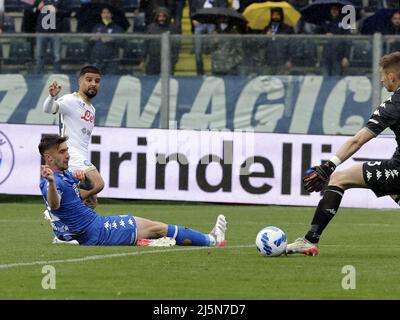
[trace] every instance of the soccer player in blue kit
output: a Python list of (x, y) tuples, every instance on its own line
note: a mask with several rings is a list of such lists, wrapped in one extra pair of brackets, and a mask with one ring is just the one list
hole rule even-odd
[(140, 241), (148, 239), (158, 239), (166, 237), (174, 239), (177, 245), (208, 246), (222, 246), (226, 244), (225, 235), (227, 222), (223, 214), (218, 216), (216, 224), (209, 234), (205, 234), (198, 231), (179, 226), (154, 221), (130, 215), (112, 216), (99, 216), (95, 211), (84, 204), (79, 194), (79, 184), (85, 180), (85, 174), (83, 170), (78, 170), (73, 173), (68, 171), (69, 159), (68, 147), (66, 143), (67, 138), (56, 135), (44, 135), (38, 147), (40, 153), (46, 162), (41, 168), (41, 177), (40, 188), (46, 205), (53, 215), (59, 219), (65, 226), (64, 232), (81, 245), (138, 245)]

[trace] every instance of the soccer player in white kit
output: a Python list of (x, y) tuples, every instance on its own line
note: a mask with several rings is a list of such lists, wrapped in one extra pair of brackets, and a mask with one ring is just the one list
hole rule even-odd
[(91, 103), (91, 99), (95, 97), (99, 89), (101, 78), (100, 70), (92, 65), (81, 68), (79, 80), (79, 91), (56, 98), (62, 88), (55, 80), (49, 87), (49, 96), (45, 101), (43, 107), (44, 112), (53, 114), (60, 113), (60, 132), (60, 136), (68, 136), (67, 145), (68, 145), (70, 157), (69, 170), (73, 172), (77, 170), (83, 170), (90, 184), (84, 189), (79, 189), (81, 197), (87, 205), (93, 208), (97, 205), (97, 195), (104, 187), (104, 182), (96, 167), (90, 162), (88, 148), (95, 122), (95, 109)]

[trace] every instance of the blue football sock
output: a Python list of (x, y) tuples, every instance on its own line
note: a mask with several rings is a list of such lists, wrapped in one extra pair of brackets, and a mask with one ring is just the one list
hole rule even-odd
[(209, 236), (202, 233), (198, 231), (186, 228), (182, 226), (168, 225), (168, 229), (167, 236), (175, 239), (177, 245), (181, 245), (204, 246), (210, 246), (210, 240)]

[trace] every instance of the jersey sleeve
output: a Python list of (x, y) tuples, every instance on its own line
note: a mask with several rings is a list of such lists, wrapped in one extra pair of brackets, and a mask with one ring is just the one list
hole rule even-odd
[(384, 102), (376, 109), (367, 122), (365, 126), (367, 128), (371, 131), (376, 135), (378, 135), (387, 128), (391, 126), (400, 121), (400, 99), (397, 95), (393, 95), (392, 97)]
[[(43, 178), (42, 179), (40, 186), (42, 194), (45, 200), (47, 201), (48, 185), (49, 185), (47, 180)], [(55, 178), (57, 193), (58, 193), (60, 197), (60, 201), (62, 198), (63, 190), (63, 186), (62, 182), (61, 184), (59, 179)]]
[(65, 170), (65, 174), (69, 176), (69, 178), (73, 180), (73, 181), (79, 185), (80, 184), (80, 180), (76, 179), (73, 173), (69, 168), (66, 172)]
[(56, 100), (55, 103), (57, 107), (57, 111), (65, 115), (69, 114), (70, 113), (71, 103), (70, 104), (71, 95), (69, 94), (67, 95), (65, 95)]

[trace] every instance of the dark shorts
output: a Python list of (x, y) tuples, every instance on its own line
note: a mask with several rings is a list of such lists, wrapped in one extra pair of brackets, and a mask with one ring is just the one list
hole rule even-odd
[(369, 187), (376, 195), (378, 197), (389, 195), (400, 195), (400, 159), (390, 159), (392, 160), (378, 161), (371, 161), (363, 163), (363, 176), (366, 183)]

